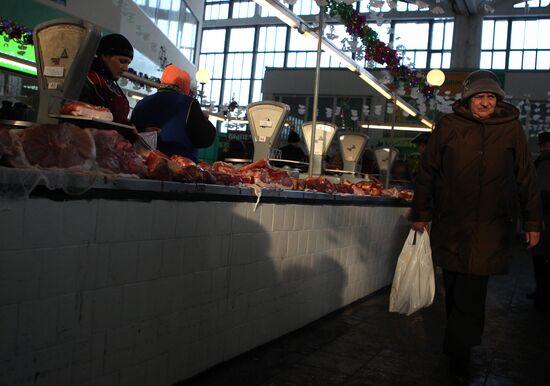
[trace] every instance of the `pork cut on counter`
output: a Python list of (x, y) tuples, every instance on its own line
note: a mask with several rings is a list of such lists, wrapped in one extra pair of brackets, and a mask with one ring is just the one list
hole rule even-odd
[(96, 159), (98, 167), (104, 171), (115, 173), (136, 174), (140, 176), (146, 176), (146, 166), (143, 159), (133, 148), (131, 143), (115, 130), (84, 129), (90, 132), (94, 140), (96, 148)]
[(64, 104), (61, 110), (61, 114), (77, 116), (99, 119), (107, 121), (113, 121), (113, 117), (112, 113), (108, 108), (97, 106), (82, 102), (78, 101), (69, 101)]
[(47, 124), (37, 125), (27, 128), (23, 131), (22, 140), (23, 149), (28, 160), (31, 165), (46, 168), (59, 168), (77, 170), (88, 170), (92, 169), (95, 163), (96, 155), (96, 150), (94, 141), (89, 131), (80, 128), (70, 123), (64, 123), (59, 125), (55, 124)]

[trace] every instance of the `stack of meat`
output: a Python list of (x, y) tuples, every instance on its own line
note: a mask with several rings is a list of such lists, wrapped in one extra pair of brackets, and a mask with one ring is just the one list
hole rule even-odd
[(42, 168), (57, 168), (65, 170), (85, 172), (96, 170), (105, 173), (130, 174), (145, 178), (167, 181), (227, 185), (243, 185), (274, 189), (288, 189), (369, 196), (386, 196), (397, 197), (407, 200), (413, 199), (411, 190), (384, 189), (379, 181), (373, 178), (354, 183), (348, 180), (335, 184), (323, 176), (300, 179), (291, 177), (286, 170), (272, 168), (265, 159), (239, 167), (221, 161), (215, 162), (211, 165), (204, 162), (196, 163), (182, 156), (173, 156), (169, 157), (157, 150), (151, 151), (142, 149), (139, 153), (135, 151), (133, 145), (116, 131), (112, 130), (83, 129), (68, 123), (57, 125), (46, 124), (33, 126), (24, 130), (0, 129), (0, 161), (11, 166), (21, 168), (37, 167)]
[(116, 173), (135, 174), (146, 177), (146, 169), (143, 159), (133, 149), (131, 144), (116, 131), (110, 130), (82, 129), (67, 122), (59, 125), (55, 124), (36, 125), (23, 130), (12, 130), (4, 129), (0, 130), (0, 159), (10, 166), (21, 168), (37, 167), (42, 168), (56, 168), (71, 171), (89, 171), (97, 168), (101, 171), (109, 173)]
[(108, 121), (113, 121), (113, 116), (111, 112), (108, 108), (88, 104), (83, 102), (77, 101), (69, 101), (64, 104), (61, 110), (61, 114), (68, 115), (90, 118), (98, 119)]
[(280, 170), (272, 168), (266, 160), (261, 160), (254, 163), (235, 168), (230, 164), (220, 161), (214, 162), (211, 166), (201, 162), (202, 167), (211, 172), (214, 176), (217, 184), (228, 185), (244, 184), (247, 185), (255, 185), (262, 188), (285, 189), (292, 189), (297, 187), (297, 179), (291, 178), (286, 170)]
[(174, 181), (192, 183), (198, 183), (215, 184), (216, 180), (212, 174), (188, 158), (176, 155), (169, 157), (157, 150), (149, 152), (146, 161), (148, 178), (166, 181)]

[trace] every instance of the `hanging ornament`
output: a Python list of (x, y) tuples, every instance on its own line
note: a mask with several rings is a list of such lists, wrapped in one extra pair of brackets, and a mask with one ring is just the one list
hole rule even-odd
[(325, 34), (325, 37), (330, 40), (334, 40), (338, 38), (339, 37), (336, 33), (335, 35), (335, 28), (333, 24), (332, 23), (329, 27), (329, 32)]

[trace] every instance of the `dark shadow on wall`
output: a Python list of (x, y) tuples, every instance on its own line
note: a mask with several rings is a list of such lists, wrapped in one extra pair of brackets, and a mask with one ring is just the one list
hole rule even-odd
[[(218, 248), (221, 258), (215, 263), (222, 266), (213, 273), (218, 279), (214, 278), (210, 285), (213, 290), (210, 294), (206, 287), (197, 294), (180, 294), (190, 302), (201, 296), (201, 304), (188, 312), (192, 315), (184, 317), (187, 321), (179, 327), (186, 330), (184, 338), (175, 337), (171, 358), (181, 358), (176, 362), (168, 364), (169, 384), (181, 386), (187, 384), (182, 379), (192, 376), (196, 369), (203, 371), (310, 323), (340, 307), (342, 303), (341, 295), (345, 280), (343, 269), (332, 257), (319, 253), (307, 257), (301, 256), (287, 257), (286, 252), (288, 240), (283, 231), (271, 232), (268, 228), (272, 223), (275, 210), (281, 210), (285, 205), (260, 204), (255, 212), (252, 204), (242, 203), (232, 206), (225, 203), (202, 203), (201, 216), (190, 220), (196, 232), (205, 235), (204, 246), (196, 245), (184, 246), (183, 264), (197, 264), (192, 270), (200, 273), (213, 267), (203, 260), (208, 248)], [(212, 222), (220, 233), (212, 238)], [(207, 331), (212, 331), (212, 337), (203, 339)], [(219, 279), (223, 284), (217, 285)]]

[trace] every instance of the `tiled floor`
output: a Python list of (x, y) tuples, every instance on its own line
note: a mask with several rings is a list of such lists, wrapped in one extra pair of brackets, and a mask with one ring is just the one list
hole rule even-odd
[[(435, 303), (429, 308), (407, 317), (388, 313), (388, 290), (380, 291), (301, 329), (209, 370), (177, 386), (232, 385), (290, 386), (367, 385), (447, 385), (447, 361), (441, 351), (441, 343), (444, 330), (444, 312), (439, 276)], [(471, 385), (550, 385), (550, 314), (534, 312), (531, 301), (524, 297), (533, 287), (531, 258), (523, 251), (518, 250), (509, 275), (490, 277), (484, 343), (473, 351)]]

